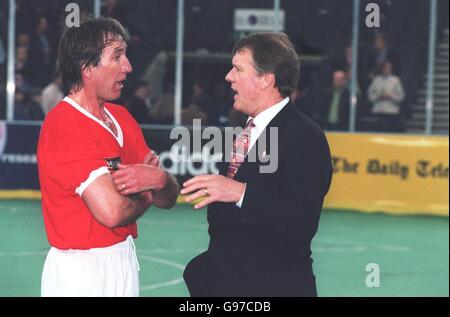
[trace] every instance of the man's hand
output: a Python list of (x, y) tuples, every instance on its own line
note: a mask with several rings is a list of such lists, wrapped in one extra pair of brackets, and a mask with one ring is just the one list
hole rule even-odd
[(183, 183), (184, 188), (179, 192), (183, 195), (193, 193), (185, 198), (186, 203), (201, 197), (206, 197), (203, 201), (194, 206), (195, 209), (200, 209), (214, 202), (232, 202), (237, 203), (240, 199), (245, 190), (246, 184), (231, 179), (220, 175), (203, 175), (201, 176), (197, 176)]
[(119, 164), (118, 166), (118, 170), (111, 174), (116, 188), (118, 192), (124, 195), (128, 195), (142, 192), (150, 190), (158, 191), (164, 188), (168, 179), (168, 175), (163, 170), (158, 167), (142, 164), (127, 165)]
[(145, 164), (157, 167), (161, 167), (160, 161), (159, 160), (159, 156), (154, 151), (150, 150), (150, 151), (145, 157), (143, 161), (143, 164)]

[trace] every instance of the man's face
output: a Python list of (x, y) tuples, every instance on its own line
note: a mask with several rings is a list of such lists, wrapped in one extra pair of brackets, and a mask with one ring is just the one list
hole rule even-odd
[(392, 67), (391, 63), (387, 62), (383, 65), (383, 70), (382, 68), (383, 74), (384, 76), (388, 76), (392, 74)]
[(383, 37), (377, 36), (376, 38), (375, 36), (374, 42), (374, 46), (376, 50), (380, 51), (384, 49), (385, 47), (385, 41)]
[(346, 84), (346, 74), (342, 71), (336, 71), (333, 75), (333, 87), (336, 88), (343, 88)]
[(248, 115), (252, 115), (259, 102), (258, 98), (261, 85), (261, 79), (254, 67), (252, 52), (248, 49), (243, 49), (243, 50), (236, 52), (232, 60), (232, 67), (224, 79), (230, 83), (231, 83), (231, 89), (235, 92), (233, 108)]
[(120, 97), (124, 82), (128, 73), (132, 71), (131, 65), (126, 55), (126, 43), (122, 40), (114, 40), (111, 44), (104, 48), (99, 65), (92, 69), (92, 81), (96, 88), (97, 97), (107, 101), (111, 101)]

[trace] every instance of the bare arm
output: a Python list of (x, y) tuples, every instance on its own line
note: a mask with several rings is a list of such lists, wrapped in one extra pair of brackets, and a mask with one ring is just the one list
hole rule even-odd
[(164, 208), (171, 208), (175, 205), (179, 192), (179, 186), (177, 181), (175, 177), (165, 172), (167, 180), (166, 179), (165, 185), (162, 189), (158, 190), (152, 190), (153, 194), (154, 203), (157, 207)]
[(171, 208), (175, 204), (179, 191), (179, 186), (176, 179), (159, 167), (142, 164), (127, 165), (119, 164), (118, 169), (112, 175), (117, 191), (124, 195), (128, 195), (132, 194), (150, 192), (153, 197), (153, 202), (157, 207), (164, 208)]
[[(165, 173), (166, 179), (164, 180), (165, 184), (161, 190), (152, 190), (154, 200), (154, 204), (158, 207), (163, 208), (172, 208), (176, 202), (180, 190), (179, 185), (175, 177), (166, 172)], [(144, 164), (161, 168), (159, 157), (152, 149), (144, 158), (143, 163)]]
[(86, 188), (81, 197), (98, 222), (109, 228), (114, 228), (127, 225), (137, 220), (148, 208), (152, 203), (152, 196), (150, 192), (142, 193), (128, 196), (124, 196), (117, 192), (110, 174), (105, 174), (100, 176)]

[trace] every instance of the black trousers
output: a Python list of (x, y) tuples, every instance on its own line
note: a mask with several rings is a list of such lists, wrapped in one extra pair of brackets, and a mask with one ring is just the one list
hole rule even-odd
[(208, 269), (207, 252), (204, 252), (191, 260), (187, 265), (184, 271), (183, 276), (191, 297), (208, 297), (212, 295), (209, 293), (208, 280)]
[[(183, 276), (191, 297), (252, 297), (256, 296), (261, 297), (317, 297), (316, 285), (314, 276), (311, 271), (303, 277), (293, 276), (286, 282), (287, 278), (281, 279), (269, 284), (267, 283), (252, 282), (244, 277), (240, 279), (228, 278), (222, 274), (211, 274), (211, 266), (208, 250), (194, 258), (187, 264)], [(252, 281), (257, 281), (253, 277)], [(279, 281), (285, 281), (283, 284)]]

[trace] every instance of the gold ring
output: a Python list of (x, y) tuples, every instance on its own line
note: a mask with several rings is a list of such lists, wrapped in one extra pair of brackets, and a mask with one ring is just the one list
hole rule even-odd
[(208, 190), (206, 189), (204, 189), (204, 196), (208, 196)]

